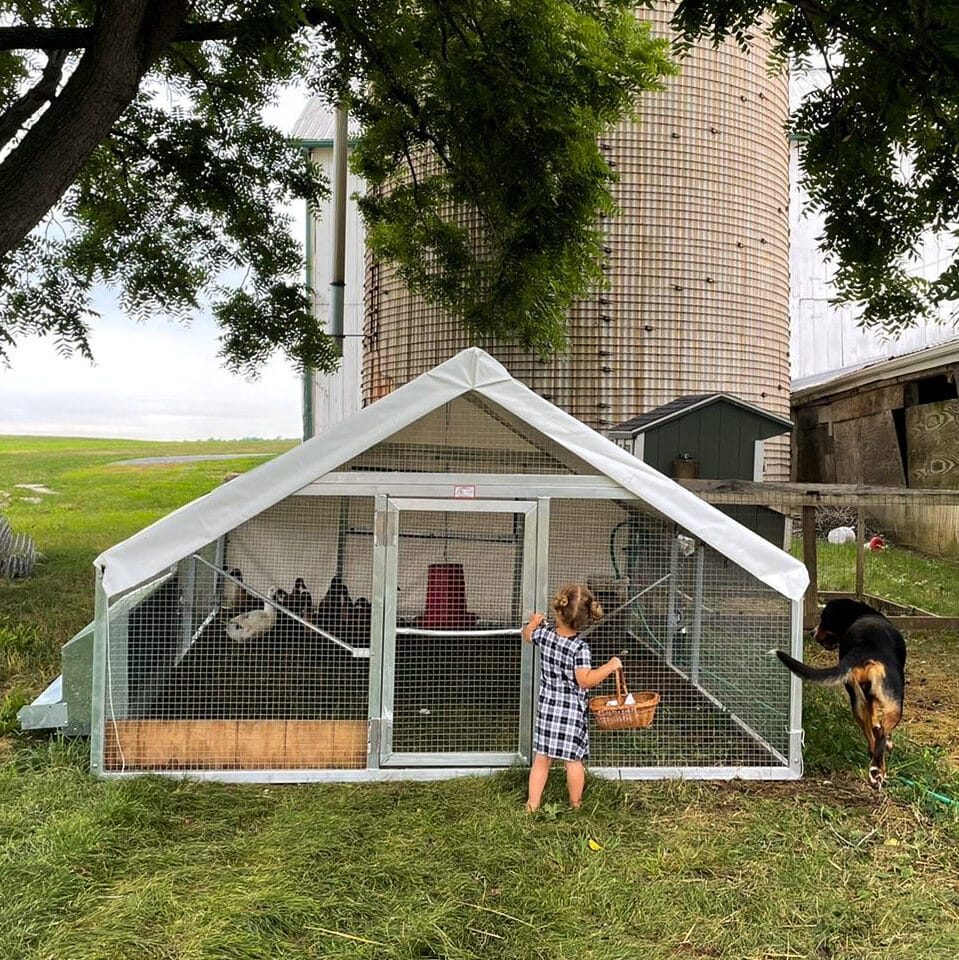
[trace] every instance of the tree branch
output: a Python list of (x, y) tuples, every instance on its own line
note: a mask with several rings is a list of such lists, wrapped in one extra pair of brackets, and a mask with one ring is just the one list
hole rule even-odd
[[(32, 49), (55, 50), (74, 50), (83, 49), (91, 45), (94, 27), (41, 27), (30, 25), (0, 26), (0, 50), (25, 50)], [(246, 19), (183, 23), (169, 42), (196, 42), (230, 40), (252, 33), (280, 37), (290, 33), (289, 27), (272, 17), (255, 17)], [(336, 25), (339, 21), (326, 10), (318, 6), (312, 6), (304, 9), (305, 25), (318, 26), (322, 24)]]
[[(104, 140), (135, 95), (145, 73), (182, 24), (190, 6), (189, 0), (102, 0), (97, 5), (91, 41), (65, 86), (0, 165), (0, 258), (7, 253), (31, 231), (71, 185), (99, 143)], [(23, 190), (23, 183), (37, 184), (37, 189)]]
[[(911, 64), (903, 63), (902, 58), (894, 57), (891, 49), (867, 31), (857, 28), (850, 18), (844, 18), (840, 15), (832, 13), (816, 0), (786, 0), (790, 5), (795, 7), (807, 15), (812, 15), (821, 19), (826, 26), (834, 29), (848, 38), (857, 41), (877, 55), (891, 58), (893, 62), (899, 62), (905, 69)], [(954, 71), (959, 70), (959, 58), (940, 46), (934, 53), (945, 68)]]
[(34, 115), (43, 105), (53, 99), (62, 75), (62, 70), (69, 51), (63, 50), (49, 51), (48, 59), (41, 76), (35, 85), (10, 106), (0, 117), (0, 148), (10, 142), (30, 117)]

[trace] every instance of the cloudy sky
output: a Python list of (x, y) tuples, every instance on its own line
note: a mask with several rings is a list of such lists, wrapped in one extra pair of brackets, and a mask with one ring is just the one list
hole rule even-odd
[[(95, 305), (103, 316), (93, 324), (92, 345), (96, 366), (79, 357), (60, 358), (49, 339), (23, 338), (11, 355), (11, 369), (0, 368), (0, 434), (114, 437), (163, 440), (258, 437), (297, 437), (302, 435), (300, 376), (282, 358), (271, 361), (253, 384), (224, 370), (218, 357), (217, 327), (209, 318), (199, 316), (189, 328), (157, 320), (141, 325), (125, 316), (112, 299), (100, 297)], [(290, 131), (306, 100), (296, 92), (266, 115), (279, 128)], [(292, 211), (300, 218), (293, 228), (303, 234), (302, 211)]]
[(215, 324), (202, 317), (189, 328), (159, 321), (139, 325), (116, 309), (105, 311), (93, 328), (92, 345), (96, 365), (80, 357), (60, 358), (49, 341), (37, 338), (23, 339), (11, 355), (12, 368), (0, 370), (0, 434), (15, 434), (134, 438), (163, 440), (258, 437), (298, 437), (301, 433), (301, 385), (297, 373), (282, 360), (271, 361), (254, 384), (226, 371), (217, 357), (218, 345)]

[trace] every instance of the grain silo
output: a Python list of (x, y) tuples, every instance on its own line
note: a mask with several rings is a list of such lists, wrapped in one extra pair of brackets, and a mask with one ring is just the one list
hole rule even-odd
[[(620, 177), (614, 189), (619, 215), (605, 220), (607, 289), (574, 306), (570, 318), (570, 350), (567, 357), (545, 364), (517, 347), (470, 338), (449, 315), (409, 294), (387, 266), (370, 261), (367, 265), (362, 399), (366, 404), (436, 365), (467, 345), (478, 344), (508, 365), (513, 374), (537, 392), (599, 431), (683, 395), (716, 391), (732, 394), (782, 417), (789, 415), (789, 149), (785, 126), (788, 115), (788, 78), (769, 74), (769, 41), (759, 34), (747, 54), (731, 43), (693, 48), (665, 92), (646, 94), (639, 107), (640, 121), (612, 128), (600, 145)], [(765, 479), (788, 479), (788, 436), (767, 442)], [(667, 35), (671, 4), (640, 14), (652, 21), (656, 35)]]

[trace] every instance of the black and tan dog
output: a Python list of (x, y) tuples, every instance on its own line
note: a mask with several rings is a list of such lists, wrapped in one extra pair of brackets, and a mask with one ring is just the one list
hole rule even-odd
[(880, 612), (864, 603), (850, 599), (830, 600), (822, 610), (819, 624), (813, 635), (814, 639), (827, 649), (839, 649), (838, 665), (831, 668), (813, 668), (780, 651), (776, 654), (787, 668), (804, 680), (827, 685), (843, 684), (849, 696), (853, 715), (866, 737), (871, 754), (869, 781), (874, 787), (881, 787), (886, 778), (886, 755), (892, 748), (891, 733), (901, 719), (904, 693), (905, 643), (901, 634)]

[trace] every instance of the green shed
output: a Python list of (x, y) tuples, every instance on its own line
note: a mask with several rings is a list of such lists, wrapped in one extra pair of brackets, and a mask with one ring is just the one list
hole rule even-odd
[[(609, 438), (660, 472), (677, 479), (732, 479), (761, 481), (763, 477), (763, 445), (766, 440), (792, 430), (792, 421), (727, 394), (710, 393), (680, 397), (617, 425), (608, 432)], [(721, 509), (736, 520), (780, 546), (784, 544), (784, 517), (773, 511), (757, 507), (729, 507)]]

